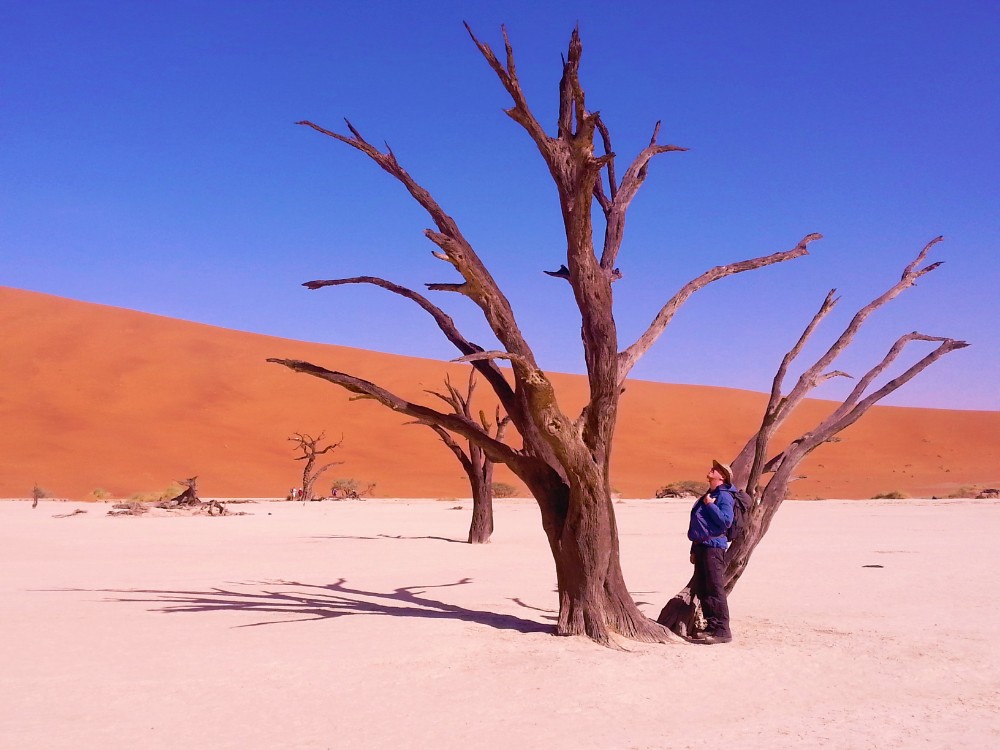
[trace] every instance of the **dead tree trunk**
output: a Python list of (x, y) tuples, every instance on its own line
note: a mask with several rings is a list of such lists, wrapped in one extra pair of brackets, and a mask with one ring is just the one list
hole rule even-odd
[[(468, 538), (470, 544), (488, 544), (494, 528), (492, 479), (495, 461), (488, 457), (481, 447), (473, 441), (468, 441), (468, 447), (465, 451), (447, 430), (433, 423), (422, 422), (432, 429), (455, 455), (469, 479), (473, 505), (473, 509)], [(464, 395), (452, 386), (450, 378), (446, 378), (447, 394), (427, 391), (449, 405), (455, 414), (463, 417), (472, 424), (471, 401), (475, 386), (475, 369), (471, 369), (467, 389)], [(479, 424), (487, 437), (501, 442), (510, 417), (502, 417), (498, 406), (494, 424), (488, 421), (483, 410), (479, 410)]]
[(493, 493), (492, 482), (493, 462), (486, 458), (481, 449), (470, 447), (470, 461), (474, 466), (477, 460), (482, 467), (481, 471), (473, 471), (469, 476), (473, 508), (467, 540), (469, 544), (489, 544), (494, 528)]
[(296, 457), (296, 461), (304, 461), (302, 477), (301, 496), (302, 501), (311, 501), (314, 497), (314, 489), (316, 480), (332, 466), (341, 464), (342, 462), (328, 462), (318, 467), (316, 465), (318, 457), (334, 450), (340, 446), (343, 440), (321, 448), (320, 444), (325, 438), (325, 433), (321, 432), (316, 438), (306, 433), (296, 433), (287, 439), (295, 444), (294, 450), (300, 451), (303, 455)]
[[(804, 458), (821, 445), (835, 441), (838, 434), (861, 418), (869, 409), (947, 353), (967, 346), (966, 342), (912, 332), (900, 337), (881, 361), (865, 373), (845, 400), (818, 424), (776, 453), (771, 453), (771, 441), (779, 428), (813, 388), (834, 377), (852, 377), (845, 372), (829, 369), (837, 358), (853, 341), (857, 333), (872, 313), (915, 284), (919, 278), (941, 266), (940, 262), (921, 267), (932, 247), (943, 238), (939, 237), (928, 243), (905, 269), (899, 281), (859, 310), (829, 349), (800, 376), (795, 386), (785, 395), (782, 391), (787, 371), (819, 324), (836, 305), (835, 290), (830, 292), (793, 347), (784, 357), (773, 380), (771, 392), (760, 427), (733, 461), (734, 484), (745, 489), (755, 499), (742, 528), (727, 552), (726, 590), (731, 591), (745, 571), (751, 555), (766, 533), (774, 516), (784, 500), (791, 482), (798, 478), (797, 469)], [(691, 582), (664, 607), (658, 620), (675, 632), (686, 636), (698, 628), (700, 601), (691, 593)], [(915, 341), (935, 342), (936, 346), (901, 374), (865, 396), (875, 381), (899, 356), (907, 345)]]
[[(615, 636), (659, 642), (673, 637), (668, 629), (644, 616), (629, 595), (620, 568), (618, 535), (610, 495), (609, 460), (621, 393), (632, 367), (660, 336), (681, 305), (693, 294), (723, 277), (805, 256), (818, 234), (808, 234), (791, 249), (714, 267), (685, 284), (663, 305), (641, 337), (620, 349), (613, 312), (612, 283), (622, 276), (616, 261), (623, 241), (626, 212), (648, 174), (650, 163), (657, 155), (686, 149), (657, 143), (660, 126), (657, 122), (649, 142), (618, 177), (610, 133), (598, 113), (587, 109), (579, 74), (582, 45), (574, 30), (562, 68), (555, 134), (548, 134), (531, 111), (517, 76), (512, 48), (504, 31), (505, 60), (468, 31), (513, 103), (506, 113), (531, 137), (555, 185), (566, 239), (566, 260), (549, 275), (567, 282), (579, 313), (589, 388), (589, 399), (578, 416), (565, 414), (550, 380), (540, 368), (507, 299), (455, 221), (400, 164), (391, 149), (378, 150), (347, 121), (348, 136), (303, 120), (300, 124), (359, 150), (397, 180), (427, 213), (435, 226), (424, 233), (438, 248), (433, 254), (461, 277), (459, 282), (427, 284), (429, 290), (455, 292), (468, 298), (478, 307), (502, 349), (489, 352), (466, 338), (443, 310), (415, 291), (378, 277), (364, 276), (306, 282), (308, 289), (359, 283), (375, 285), (413, 301), (431, 316), (441, 331), (492, 388), (523, 442), (519, 449), (503, 444), (465, 414), (448, 413), (406, 400), (370, 381), (298, 360), (272, 358), (268, 360), (376, 400), (391, 409), (465, 438), (481, 448), (488, 460), (504, 463), (522, 480), (536, 498), (555, 564), (559, 601), (558, 634), (584, 634), (601, 643), (613, 646)], [(595, 243), (593, 213), (599, 210), (603, 237), (599, 253)], [(497, 360), (510, 360), (510, 376), (498, 367)]]

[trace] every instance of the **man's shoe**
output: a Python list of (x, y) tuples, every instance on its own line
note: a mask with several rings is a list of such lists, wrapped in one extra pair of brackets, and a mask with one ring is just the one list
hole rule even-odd
[(711, 634), (705, 636), (705, 637), (696, 641), (697, 643), (707, 645), (730, 643), (733, 639), (731, 635), (717, 635)]

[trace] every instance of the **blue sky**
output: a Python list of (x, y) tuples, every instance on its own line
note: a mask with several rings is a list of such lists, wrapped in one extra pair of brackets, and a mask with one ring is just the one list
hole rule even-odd
[[(839, 368), (859, 375), (879, 359), (898, 335), (913, 330), (967, 340), (973, 346), (947, 356), (885, 403), (965, 409), (1000, 409), (1000, 335), (997, 324), (1000, 136), (1000, 7), (994, 2), (712, 2), (559, 3), (533, 2), (63, 2), (0, 2), (0, 284), (249, 331), (439, 359), (456, 354), (416, 307), (372, 287), (304, 291), (302, 281), (372, 273), (412, 287), (455, 278), (420, 232), (430, 223), (399, 185), (359, 154), (294, 123), (303, 118), (339, 130), (346, 115), (373, 144), (388, 141), (402, 163), (452, 214), (506, 290), (543, 367), (555, 371), (582, 372), (578, 319), (567, 285), (540, 272), (560, 266), (563, 247), (555, 192), (529, 137), (501, 112), (510, 101), (462, 28), (462, 20), (498, 49), (506, 23), (530, 104), (546, 127), (554, 123), (561, 55), (577, 22), (584, 44), (582, 75), (589, 109), (598, 109), (611, 130), (621, 172), (662, 119), (661, 141), (690, 147), (690, 152), (659, 157), (632, 207), (615, 290), (621, 346), (631, 343), (675, 289), (710, 266), (791, 248), (809, 231), (825, 234), (806, 258), (722, 281), (696, 295), (633, 373), (643, 379), (767, 390), (773, 370), (832, 286), (842, 302), (815, 338), (814, 356), (868, 300), (888, 287), (927, 241), (945, 234), (932, 259), (946, 264), (875, 316)], [(436, 293), (470, 338), (490, 347), (491, 338), (467, 299)], [(833, 383), (816, 395), (835, 398), (846, 385)]]

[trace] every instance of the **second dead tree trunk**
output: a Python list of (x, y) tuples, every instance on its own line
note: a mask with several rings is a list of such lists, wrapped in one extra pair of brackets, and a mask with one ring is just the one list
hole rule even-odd
[[(468, 544), (484, 544), (489, 542), (494, 529), (493, 506), (493, 482), (494, 462), (475, 441), (469, 440), (465, 451), (454, 438), (449, 431), (432, 422), (420, 422), (432, 428), (460, 462), (469, 480), (471, 490), (473, 509), (468, 538)], [(427, 391), (448, 404), (456, 414), (472, 422), (471, 402), (476, 383), (475, 370), (471, 368), (468, 386), (464, 395), (452, 386), (450, 378), (445, 381), (448, 394)], [(510, 421), (509, 417), (503, 415), (497, 406), (494, 423), (490, 423), (482, 409), (478, 414), (479, 423), (485, 434), (502, 443), (505, 430)]]

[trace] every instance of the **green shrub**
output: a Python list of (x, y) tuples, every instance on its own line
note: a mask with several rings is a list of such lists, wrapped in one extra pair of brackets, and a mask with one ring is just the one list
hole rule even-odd
[(902, 492), (898, 491), (890, 491), (892, 492), (881, 493), (873, 495), (872, 499), (906, 499), (910, 496)]
[(97, 501), (103, 501), (113, 497), (112, 493), (105, 489), (101, 488), (94, 488), (85, 496), (84, 500)]
[(508, 498), (516, 496), (518, 491), (515, 486), (504, 482), (493, 482), (491, 486), (493, 496), (497, 498)]

